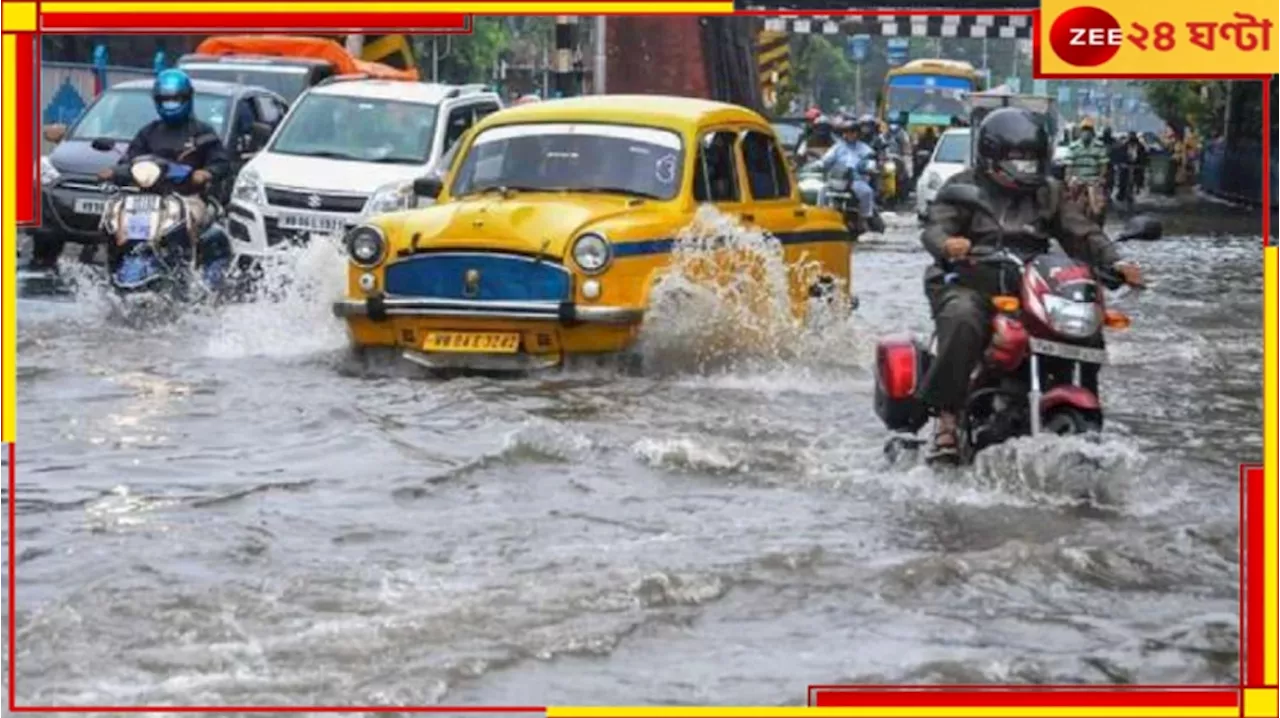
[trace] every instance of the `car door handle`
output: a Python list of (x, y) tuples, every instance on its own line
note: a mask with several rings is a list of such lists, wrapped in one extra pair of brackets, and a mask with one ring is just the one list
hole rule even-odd
[(743, 213), (741, 216), (742, 220), (749, 222), (755, 222), (755, 215), (750, 213)]

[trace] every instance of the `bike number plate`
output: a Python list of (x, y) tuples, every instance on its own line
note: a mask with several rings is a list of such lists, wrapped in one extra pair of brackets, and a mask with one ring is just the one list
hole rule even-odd
[(1033, 337), (1030, 341), (1030, 349), (1034, 353), (1077, 361), (1086, 363), (1102, 365), (1107, 363), (1108, 359), (1106, 350), (1079, 346), (1055, 342)]
[(125, 224), (125, 238), (128, 240), (143, 240), (150, 239), (151, 235), (151, 223), (152, 215), (149, 213), (131, 213), (126, 215)]

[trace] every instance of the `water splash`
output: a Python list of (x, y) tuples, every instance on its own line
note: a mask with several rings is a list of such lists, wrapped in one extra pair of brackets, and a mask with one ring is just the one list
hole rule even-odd
[(339, 350), (347, 345), (344, 325), (331, 314), (331, 302), (342, 295), (347, 277), (347, 262), (340, 242), (334, 237), (316, 237), (305, 247), (271, 256), (264, 263), (264, 274), (246, 303), (220, 307), (204, 312), (199, 321), (210, 323), (205, 354), (211, 358), (232, 359), (254, 356), (295, 357)]
[(747, 369), (762, 369), (809, 359), (821, 346), (849, 338), (840, 336), (847, 325), (848, 308), (810, 300), (808, 312), (795, 311), (804, 298), (793, 292), (793, 287), (809, 287), (824, 273), (821, 263), (810, 258), (789, 261), (780, 240), (764, 231), (747, 227), (710, 207), (704, 207), (678, 236), (671, 257), (671, 263), (653, 288), (650, 304), (638, 344), (647, 372), (660, 374), (692, 371), (696, 373), (738, 372)]

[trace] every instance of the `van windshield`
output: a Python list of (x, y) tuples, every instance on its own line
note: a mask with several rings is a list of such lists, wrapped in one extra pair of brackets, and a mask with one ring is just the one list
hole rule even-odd
[(227, 63), (192, 63), (182, 65), (182, 69), (192, 78), (226, 82), (263, 87), (280, 95), (288, 102), (292, 103), (310, 84), (309, 68), (297, 66), (264, 64), (258, 65)]

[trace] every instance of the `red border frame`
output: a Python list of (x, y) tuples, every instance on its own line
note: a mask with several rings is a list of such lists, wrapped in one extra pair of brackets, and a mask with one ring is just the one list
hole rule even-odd
[[(807, 692), (810, 706), (908, 707), (1069, 705), (1079, 707), (1126, 706), (1238, 706), (1243, 710), (1241, 688), (1264, 687), (1264, 668), (1259, 651), (1264, 645), (1265, 589), (1248, 592), (1249, 578), (1263, 579), (1266, 533), (1246, 531), (1246, 527), (1264, 525), (1264, 473), (1260, 465), (1241, 465), (1241, 678), (1239, 687), (1203, 686), (1147, 686), (1103, 689), (1074, 686), (852, 686), (812, 685)], [(134, 713), (162, 711), (192, 713), (346, 713), (350, 712), (449, 713), (545, 713), (545, 706), (293, 706), (20, 706), (16, 704), (16, 570), (16, 446), (8, 445), (9, 611), (9, 666), (8, 709), (15, 712)], [(177, 29), (192, 32), (228, 27), (225, 21), (236, 16), (221, 13), (122, 15), (94, 14), (61, 16), (97, 24), (96, 34), (168, 34)], [(40, 31), (17, 34), (18, 91), (17, 131), (37, 141), (39, 37), (43, 29), (72, 34), (72, 22), (50, 25), (50, 16), (39, 18)], [(871, 15), (918, 16), (938, 15), (1029, 16), (1032, 24), (1033, 74), (1040, 70), (1039, 11), (946, 9), (941, 11), (909, 10), (866, 12), (808, 11), (739, 11), (735, 14), (750, 16), (818, 16), (841, 18)], [(317, 29), (404, 30), (430, 17), (433, 24), (460, 15), (407, 13), (416, 21), (387, 26), (390, 15), (375, 13), (343, 13), (328, 18)], [(33, 175), (24, 179), (31, 181), (32, 193), (18, 193), (18, 225), (39, 222), (39, 183), (34, 144), (18, 143), (18, 167), (31, 167)], [(1270, 121), (1270, 76), (1170, 75), (1134, 79), (1238, 79), (1263, 81), (1263, 127)], [(1263, 131), (1263, 202), (1270, 200), (1270, 136)], [(1263, 207), (1263, 246), (1269, 245), (1270, 211)], [(439, 29), (444, 33), (470, 32), (469, 20), (463, 19), (464, 29)], [(1055, 75), (1054, 79), (1100, 79), (1089, 75), (1075, 76)], [(263, 30), (262, 15), (254, 14), (254, 29)], [(295, 16), (290, 13), (267, 14), (268, 18)], [(298, 31), (297, 21), (281, 26)], [(137, 28), (142, 22), (151, 24), (149, 31)], [(249, 26), (236, 23), (231, 28), (245, 29)], [(559, 13), (527, 13), (547, 16)], [(25, 97), (32, 107), (21, 104)]]

